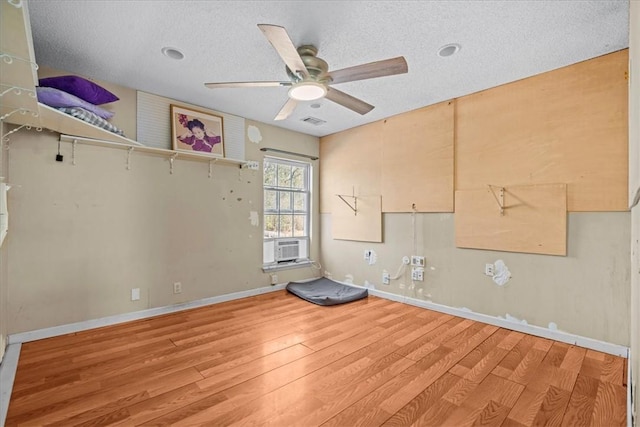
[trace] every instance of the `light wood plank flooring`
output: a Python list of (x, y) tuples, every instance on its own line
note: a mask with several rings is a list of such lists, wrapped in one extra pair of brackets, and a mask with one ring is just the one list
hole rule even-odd
[(450, 426), (480, 425), (503, 426), (557, 425), (574, 426), (622, 426), (626, 424), (625, 359), (375, 297), (339, 306), (319, 307), (281, 291), (149, 319), (23, 344), (7, 417), (7, 425), (119, 425), (184, 425), (365, 426), (385, 425)]

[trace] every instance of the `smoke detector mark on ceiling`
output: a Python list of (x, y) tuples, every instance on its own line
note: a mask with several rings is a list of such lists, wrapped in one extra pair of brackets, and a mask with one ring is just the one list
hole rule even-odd
[(316, 126), (318, 126), (326, 123), (326, 121), (313, 117), (309, 116), (304, 118), (300, 120), (302, 121)]

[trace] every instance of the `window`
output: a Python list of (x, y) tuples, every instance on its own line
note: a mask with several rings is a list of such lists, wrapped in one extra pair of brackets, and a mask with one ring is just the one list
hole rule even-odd
[(264, 243), (263, 260), (264, 264), (270, 264), (288, 262), (303, 259), (308, 259), (308, 254), (310, 231), (310, 163), (266, 157), (264, 161), (263, 177), (264, 195)]

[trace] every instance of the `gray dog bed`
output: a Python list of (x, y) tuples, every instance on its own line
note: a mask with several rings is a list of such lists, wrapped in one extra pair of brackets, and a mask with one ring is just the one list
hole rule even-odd
[(365, 298), (368, 296), (368, 290), (345, 285), (336, 282), (326, 278), (321, 278), (307, 282), (291, 282), (287, 284), (286, 289), (291, 293), (303, 299), (316, 304), (325, 306), (341, 304)]

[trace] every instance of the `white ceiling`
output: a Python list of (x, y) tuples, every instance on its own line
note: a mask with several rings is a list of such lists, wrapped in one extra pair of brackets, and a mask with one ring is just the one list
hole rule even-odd
[[(43, 65), (137, 89), (316, 136), (322, 136), (585, 60), (628, 47), (628, 0), (544, 0), (352, 1), (273, 1), (29, 0), (29, 9), (37, 63)], [(340, 84), (334, 87), (376, 106), (374, 110), (363, 116), (325, 99), (319, 101), (321, 108), (313, 109), (310, 102), (301, 104), (288, 119), (276, 123), (273, 119), (287, 99), (287, 87), (262, 88), (206, 89), (204, 82), (271, 80), (288, 81), (284, 63), (256, 25), (264, 23), (284, 26), (295, 45), (312, 44), (319, 48), (318, 56), (329, 62), (329, 71), (403, 55), (408, 63), (408, 74)], [(463, 47), (455, 56), (444, 58), (437, 56), (438, 47), (456, 42)], [(162, 56), (160, 49), (166, 46), (178, 48), (186, 55), (181, 62)], [(307, 115), (325, 120), (325, 124), (316, 126), (300, 121)]]

